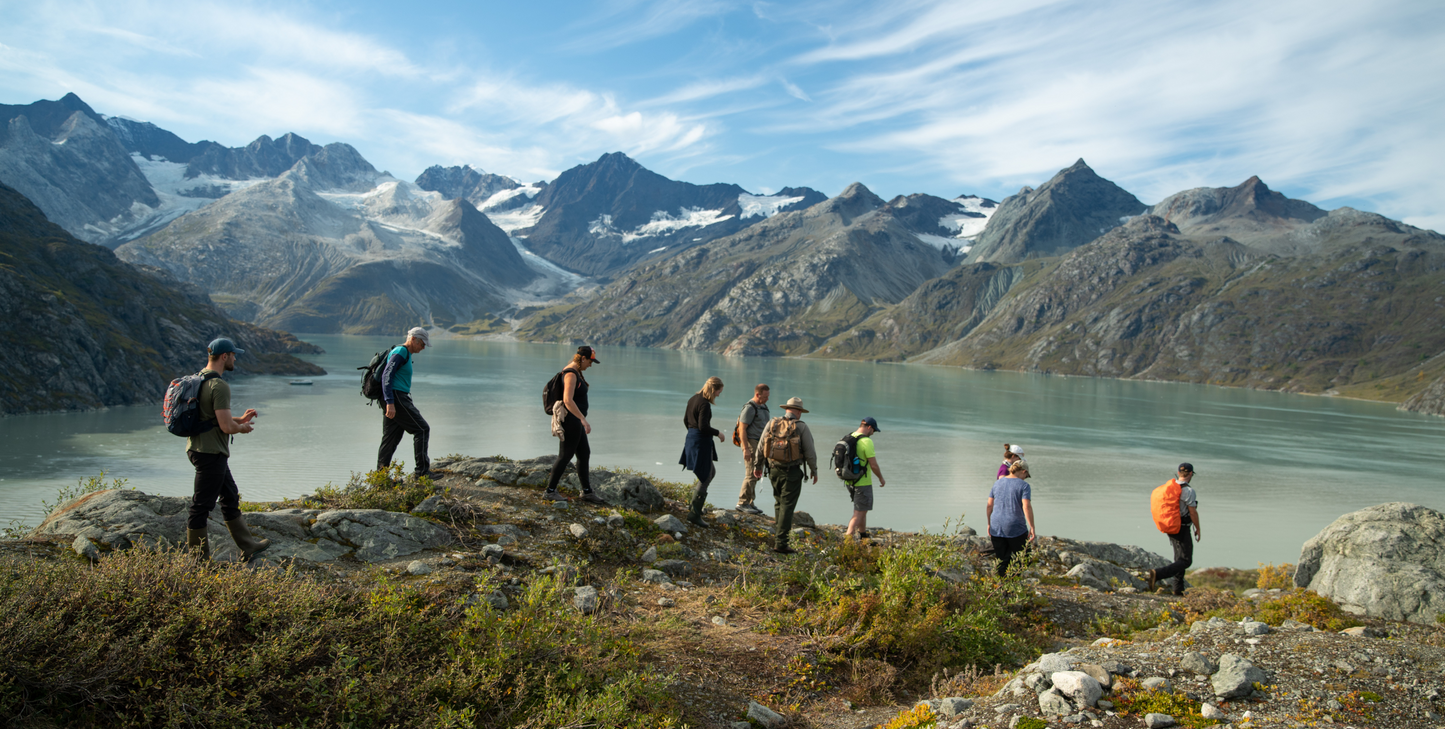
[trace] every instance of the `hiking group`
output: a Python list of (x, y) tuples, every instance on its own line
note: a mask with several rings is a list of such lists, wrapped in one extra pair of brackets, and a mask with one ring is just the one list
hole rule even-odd
[[(193, 496), (187, 519), (187, 544), (209, 560), (208, 517), (219, 501), (225, 525), (246, 561), (271, 545), (251, 535), (239, 507), (239, 490), (229, 468), (229, 443), (234, 434), (252, 433), (257, 412), (252, 408), (233, 418), (229, 386), (220, 375), (235, 368), (236, 356), (244, 352), (226, 337), (210, 342), (206, 367), (198, 373), (173, 380), (164, 398), (163, 419), (171, 433), (187, 437), (187, 455), (194, 468)], [(735, 511), (762, 515), (755, 503), (757, 485), (766, 473), (774, 493), (774, 552), (795, 554), (788, 542), (804, 479), (818, 480), (818, 456), (801, 397), (790, 397), (781, 407), (783, 414), (773, 418), (768, 407), (770, 386), (757, 384), (733, 427), (732, 442), (742, 449), (745, 472)], [(430, 345), (428, 331), (417, 326), (408, 331), (404, 342), (374, 356), (362, 376), (362, 395), (383, 405), (382, 438), (377, 459), (377, 470), (387, 469), (404, 435), (413, 435), (416, 477), (430, 474), (429, 426), (411, 398), (412, 357)], [(542, 498), (564, 500), (558, 488), (568, 465), (575, 461), (583, 501), (607, 504), (591, 486), (587, 383), (584, 372), (600, 362), (593, 347), (583, 345), (544, 388), (543, 405), (560, 448)], [(1000, 578), (1005, 576), (1014, 558), (1036, 539), (1029, 468), (1022, 445), (1007, 444), (986, 504), (987, 529)], [(1169, 537), (1175, 561), (1146, 573), (1149, 589), (1172, 577), (1175, 595), (1184, 592), (1184, 573), (1192, 563), (1193, 543), (1201, 537), (1192, 463), (1180, 463), (1175, 477), (1151, 492), (1151, 511), (1157, 527)], [(856, 429), (835, 444), (829, 465), (847, 489), (853, 510), (844, 538), (868, 541), (867, 516), (874, 506), (874, 476), (880, 489), (886, 485), (872, 437), (882, 429), (872, 416), (864, 416)], [(723, 432), (712, 426), (712, 408), (725, 388), (722, 379), (713, 376), (687, 402), (682, 419), (686, 432), (679, 464), (698, 478), (689, 506), (688, 522), (701, 526), (709, 488), (716, 475), (717, 450), (711, 439), (726, 442)]]

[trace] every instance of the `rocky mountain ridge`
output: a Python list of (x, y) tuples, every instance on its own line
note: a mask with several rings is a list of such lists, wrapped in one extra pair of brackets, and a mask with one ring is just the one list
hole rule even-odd
[(237, 373), (294, 374), (325, 374), (321, 369), (292, 355), (320, 351), (290, 335), (233, 320), (213, 305), (203, 292), (154, 272), (144, 272), (120, 260), (107, 248), (77, 240), (47, 219), (39, 209), (14, 189), (0, 184), (0, 337), (10, 344), (0, 356), (0, 413), (12, 414), (82, 409), (158, 401), (172, 378), (197, 371), (204, 363), (206, 343), (218, 336), (230, 336), (246, 351), (237, 361)]

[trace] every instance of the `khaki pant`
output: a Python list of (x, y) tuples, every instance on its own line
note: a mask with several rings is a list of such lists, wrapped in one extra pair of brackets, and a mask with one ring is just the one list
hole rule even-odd
[[(753, 504), (756, 496), (756, 485), (762, 478), (755, 477), (752, 465), (745, 460), (745, 471), (737, 506)], [(759, 444), (759, 440), (748, 440), (747, 454), (751, 455), (756, 453)]]
[(769, 473), (775, 499), (775, 533), (774, 548), (781, 548), (787, 545), (792, 527), (793, 515), (800, 497), (802, 485), (805, 475), (802, 462), (789, 466), (771, 465)]

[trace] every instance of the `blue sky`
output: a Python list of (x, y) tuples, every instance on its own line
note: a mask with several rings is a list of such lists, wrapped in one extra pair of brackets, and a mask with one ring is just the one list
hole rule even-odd
[(292, 130), (318, 143), (349, 142), (378, 167), (410, 180), (430, 164), (465, 164), (532, 182), (619, 149), (663, 175), (696, 183), (733, 182), (757, 193), (805, 184), (832, 195), (859, 180), (879, 194), (978, 194), (998, 199), (1043, 180), (1080, 158), (1148, 203), (1190, 187), (1235, 185), (1256, 174), (1277, 190), (1329, 208), (1348, 205), (1445, 231), (1445, 2), (1423, 1), (1076, 2), (1071, 0), (828, 2), (602, 0), (591, 2), (170, 2), (0, 2), (0, 103), (25, 103), (74, 91), (100, 112), (151, 121), (191, 141), (206, 138), (234, 146)]

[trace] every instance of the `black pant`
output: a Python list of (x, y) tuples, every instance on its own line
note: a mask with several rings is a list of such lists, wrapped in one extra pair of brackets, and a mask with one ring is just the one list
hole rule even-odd
[(200, 530), (206, 528), (208, 516), (219, 499), (224, 520), (231, 521), (241, 517), (238, 488), (228, 466), (228, 455), (187, 451), (188, 458), (195, 468), (193, 498), (187, 523), (189, 529)]
[(1015, 537), (999, 537), (990, 535), (990, 539), (993, 545), (996, 557), (999, 561), (995, 573), (1000, 577), (1004, 577), (1010, 562), (1014, 555), (1023, 551), (1027, 544), (1029, 534), (1025, 533)]
[(387, 418), (383, 409), (383, 436), (378, 455), (378, 469), (385, 469), (391, 465), (393, 455), (402, 440), (404, 433), (412, 433), (414, 442), (415, 472), (419, 476), (429, 473), (428, 449), (430, 429), (428, 424), (414, 404), (408, 392), (394, 392), (395, 418)]
[(1178, 533), (1168, 535), (1173, 549), (1174, 562), (1167, 566), (1155, 571), (1156, 581), (1162, 581), (1171, 577), (1176, 578), (1173, 591), (1176, 595), (1184, 593), (1184, 573), (1192, 564), (1192, 554), (1194, 545), (1190, 535), (1190, 522), (1183, 522)]
[(569, 412), (562, 424), (563, 436), (560, 443), (558, 457), (552, 469), (547, 489), (550, 492), (555, 492), (568, 464), (575, 456), (578, 477), (584, 493), (591, 493), (589, 469), (590, 449), (588, 438), (580, 420)]
[(707, 495), (709, 485), (716, 475), (716, 468), (715, 464), (709, 464), (709, 470), (706, 478), (700, 480), (695, 490), (690, 507), (690, 516), (695, 517), (700, 517), (705, 506)]
[(769, 476), (775, 499), (775, 549), (787, 546), (792, 526), (793, 515), (800, 497), (805, 473), (801, 464), (786, 466), (770, 465)]

